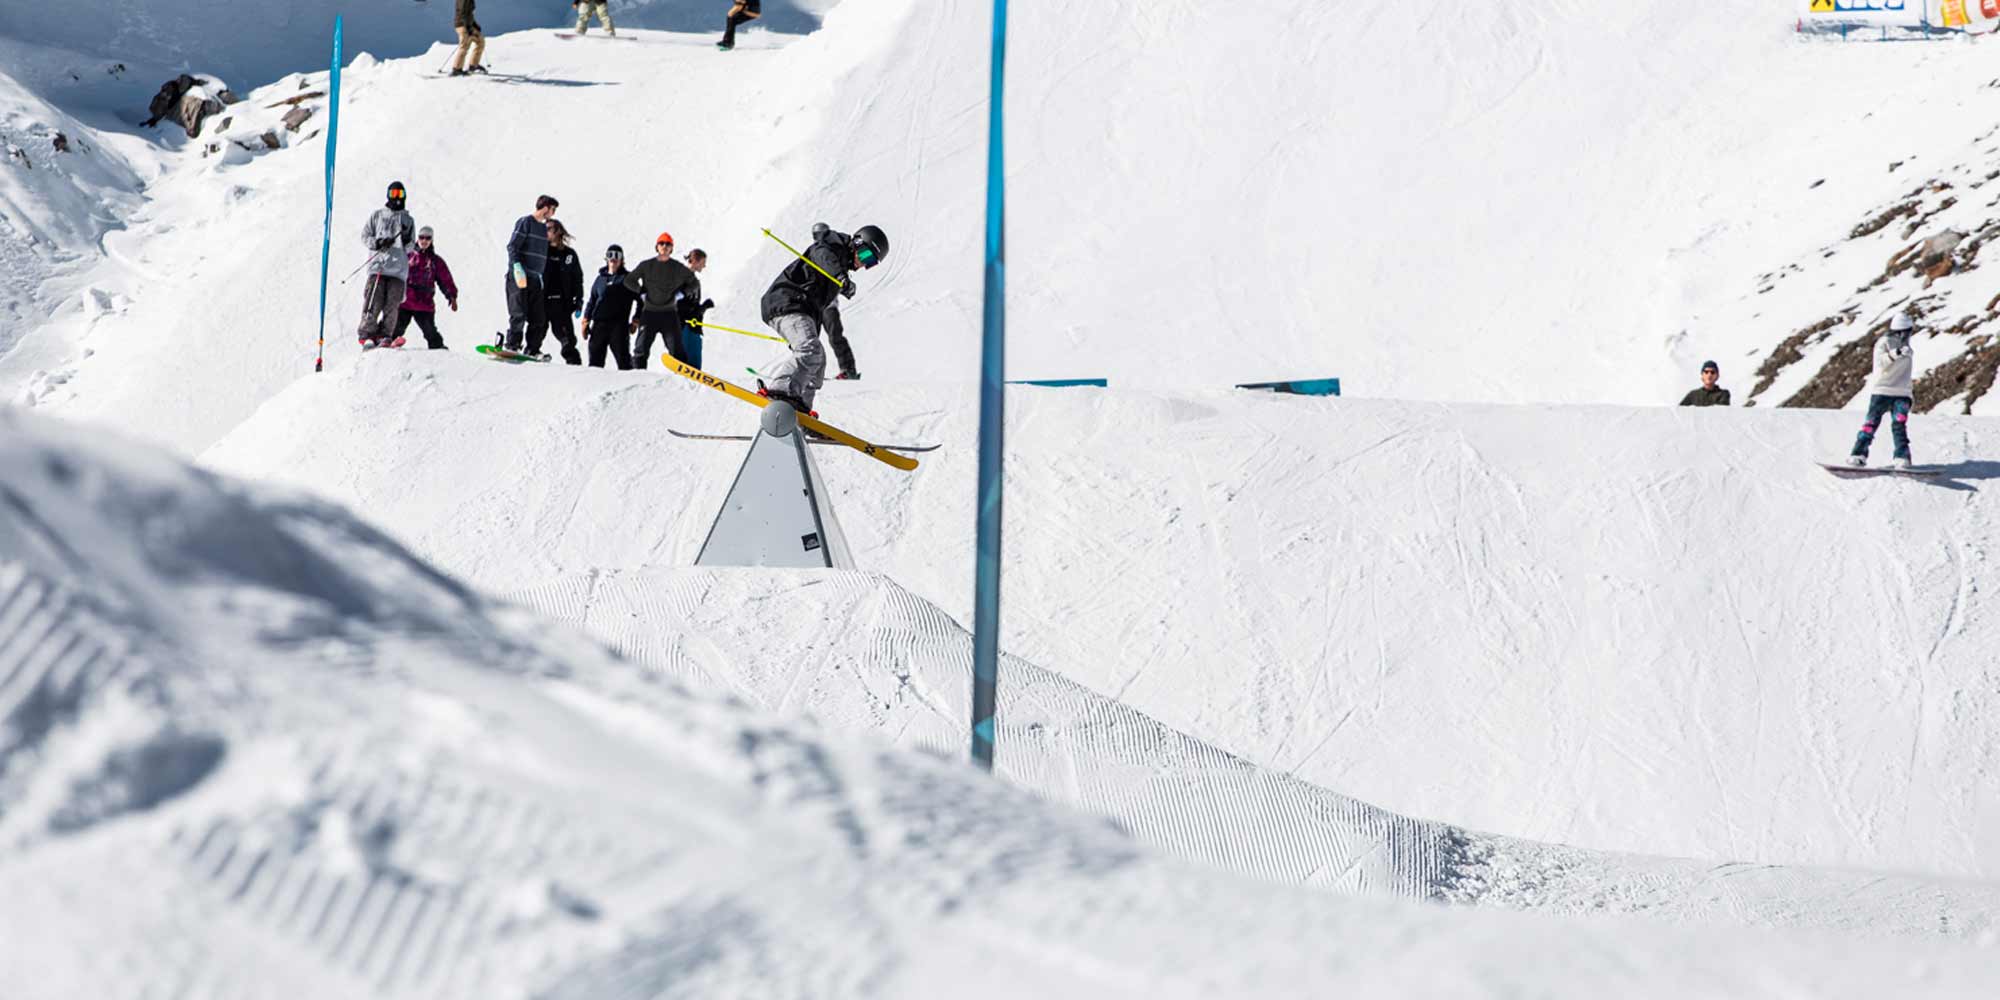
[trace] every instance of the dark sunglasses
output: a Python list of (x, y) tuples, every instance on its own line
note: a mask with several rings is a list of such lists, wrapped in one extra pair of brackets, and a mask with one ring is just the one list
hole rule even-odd
[(431, 242), (434, 238), (426, 235), (417, 237), (418, 242)]

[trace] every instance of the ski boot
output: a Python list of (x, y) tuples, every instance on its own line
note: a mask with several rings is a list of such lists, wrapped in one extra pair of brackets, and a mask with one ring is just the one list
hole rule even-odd
[(859, 380), (861, 377), (858, 371), (848, 370), (843, 370), (835, 376), (835, 380)]
[(402, 348), (407, 341), (404, 337), (397, 336), (377, 345), (384, 348), (397, 349)]
[(480, 65), (476, 65), (466, 69), (464, 73), (469, 74), (489, 75), (487, 68)]
[(463, 77), (468, 75), (464, 69), (454, 68), (448, 74), (449, 77)]
[(364, 352), (376, 349), (380, 346), (380, 341), (375, 338), (361, 337), (359, 340), (359, 345)]

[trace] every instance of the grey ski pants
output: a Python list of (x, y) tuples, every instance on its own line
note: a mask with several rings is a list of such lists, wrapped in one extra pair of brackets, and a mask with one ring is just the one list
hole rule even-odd
[(400, 307), (406, 292), (406, 284), (404, 279), (371, 273), (366, 289), (358, 332), (360, 339), (392, 338), (399, 317)]
[(819, 324), (814, 317), (800, 314), (786, 314), (775, 317), (770, 324), (771, 328), (784, 338), (792, 353), (775, 366), (764, 384), (771, 392), (788, 394), (797, 397), (807, 410), (811, 410), (814, 397), (823, 383), (825, 364), (825, 351), (820, 339)]

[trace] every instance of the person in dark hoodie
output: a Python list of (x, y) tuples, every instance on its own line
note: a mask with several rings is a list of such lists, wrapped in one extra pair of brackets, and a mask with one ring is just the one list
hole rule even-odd
[(586, 340), (590, 367), (603, 368), (608, 348), (618, 370), (631, 369), (630, 338), (638, 323), (639, 294), (626, 287), (623, 249), (618, 244), (611, 244), (606, 251), (605, 264), (596, 277), (583, 313), (583, 334)]
[(623, 283), (629, 290), (642, 294), (643, 309), (632, 357), (634, 368), (645, 369), (655, 335), (661, 338), (669, 354), (687, 364), (685, 349), (679, 338), (680, 321), (675, 302), (685, 292), (698, 292), (699, 285), (694, 273), (673, 257), (673, 237), (663, 231), (656, 241), (656, 256), (644, 261), (627, 273)]
[(583, 276), (578, 256), (569, 243), (567, 230), (558, 219), (552, 218), (547, 222), (548, 256), (543, 282), (545, 309), (551, 332), (560, 345), (560, 354), (566, 364), (582, 365), (582, 358), (577, 349), (577, 335), (571, 319), (580, 316), (584, 299)]
[(538, 355), (547, 329), (545, 293), (542, 285), (547, 265), (547, 223), (560, 204), (553, 196), (542, 195), (537, 200), (534, 212), (516, 221), (507, 244), (509, 271), (507, 281), (508, 329), (496, 339), (496, 344), (508, 350)]
[(731, 7), (726, 17), (724, 37), (717, 43), (718, 50), (727, 51), (734, 49), (736, 32), (739, 25), (745, 24), (761, 16), (761, 0), (732, 0)]
[(790, 346), (791, 354), (776, 365), (769, 380), (759, 380), (760, 391), (769, 397), (790, 403), (798, 412), (811, 413), (812, 402), (823, 381), (826, 354), (820, 342), (821, 325), (828, 307), (839, 297), (853, 297), (854, 285), (848, 276), (852, 270), (873, 268), (888, 254), (887, 235), (877, 226), (863, 226), (851, 236), (828, 229), (816, 236), (804, 255), (788, 264), (775, 279), (760, 302), (762, 319)]

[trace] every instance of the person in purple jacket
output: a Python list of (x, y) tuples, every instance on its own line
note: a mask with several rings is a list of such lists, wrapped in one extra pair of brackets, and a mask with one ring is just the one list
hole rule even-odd
[(442, 350), (446, 346), (435, 324), (434, 290), (441, 289), (451, 310), (457, 311), (457, 289), (446, 261), (435, 253), (433, 230), (427, 226), (418, 231), (415, 248), (408, 252), (409, 275), (406, 295), (402, 303), (396, 329), (396, 342), (400, 344), (409, 324), (414, 320), (423, 332), (429, 349)]

